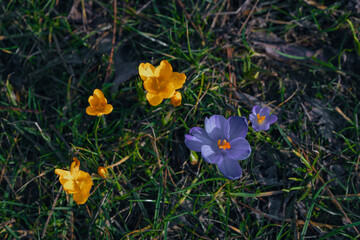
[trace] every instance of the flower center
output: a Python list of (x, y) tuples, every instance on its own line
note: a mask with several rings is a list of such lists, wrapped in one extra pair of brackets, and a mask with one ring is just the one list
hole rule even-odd
[(95, 107), (97, 108), (96, 109), (101, 112), (104, 110), (104, 106), (100, 105), (99, 105)]
[(260, 124), (262, 124), (265, 119), (265, 116), (260, 116), (258, 113), (257, 115), (257, 119), (259, 119), (256, 121)]
[(223, 140), (219, 139), (218, 141), (218, 145), (219, 149), (224, 149), (222, 150), (230, 149), (231, 147), (230, 143), (225, 140), (225, 139)]

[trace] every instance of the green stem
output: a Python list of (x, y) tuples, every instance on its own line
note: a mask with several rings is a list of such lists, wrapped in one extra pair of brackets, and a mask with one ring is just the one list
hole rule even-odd
[(98, 117), (96, 124), (95, 131), (95, 142), (96, 148), (99, 154), (100, 154), (100, 149), (98, 145), (98, 140), (97, 133), (99, 124), (101, 120), (101, 117)]

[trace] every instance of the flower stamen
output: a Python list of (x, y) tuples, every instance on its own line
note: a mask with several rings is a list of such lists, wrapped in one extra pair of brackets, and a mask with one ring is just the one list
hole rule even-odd
[(225, 140), (225, 139), (223, 140), (219, 139), (218, 141), (218, 145), (219, 149), (224, 149), (222, 150), (230, 149), (231, 147), (230, 143)]
[(265, 119), (265, 116), (261, 116), (258, 114), (257, 113), (257, 117), (258, 121), (257, 119), (258, 124), (262, 124)]

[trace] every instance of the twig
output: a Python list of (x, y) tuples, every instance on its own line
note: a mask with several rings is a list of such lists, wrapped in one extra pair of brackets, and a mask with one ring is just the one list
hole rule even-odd
[(107, 69), (106, 77), (105, 78), (105, 82), (107, 82), (109, 77), (111, 73), (112, 66), (114, 53), (115, 47), (116, 33), (116, 29), (117, 11), (117, 0), (114, 0), (113, 4), (114, 12), (113, 30), (112, 47), (110, 55), (109, 64), (109, 65)]
[(154, 149), (157, 156), (159, 168), (160, 170), (162, 167), (160, 156), (157, 146), (156, 142), (157, 140), (155, 132), (152, 126), (150, 125), (153, 135), (152, 140), (153, 140), (152, 143)]
[(70, 235), (71, 233), (70, 238), (72, 240), (74, 239), (74, 212), (72, 211), (70, 211), (71, 224), (70, 225)]
[[(259, 214), (268, 219), (271, 221), (275, 221), (273, 220), (280, 221), (284, 221), (290, 223), (294, 222), (293, 221), (293, 219), (285, 218), (278, 217), (273, 215), (267, 214), (245, 204), (238, 201), (236, 201), (238, 204), (243, 206), (258, 214)], [(315, 226), (331, 228), (330, 229), (340, 226), (338, 226), (327, 224), (322, 223), (314, 222), (310, 220), (310, 223)], [(306, 222), (302, 220), (298, 220), (295, 222), (299, 225), (304, 225), (305, 223)]]
[(191, 17), (187, 12), (185, 8), (185, 5), (180, 1), (182, 0), (177, 0), (178, 3), (181, 7), (186, 17), (190, 22), (191, 24), (197, 32), (199, 35), (201, 39), (202, 40), (203, 40), (203, 36), (202, 33), (194, 23), (191, 19)]
[(283, 102), (281, 103), (272, 110), (273, 113), (277, 108), (278, 108), (287, 102), (292, 98), (293, 98), (297, 91), (298, 91), (298, 87), (293, 94)]
[(56, 204), (61, 192), (62, 192), (63, 185), (62, 187), (62, 184), (55, 199), (50, 212), (45, 224), (41, 237), (42, 238), (44, 238), (46, 233), (47, 225), (48, 225), (50, 220)]
[(100, 211), (102, 206), (107, 198), (107, 197), (109, 193), (110, 192), (107, 192), (101, 201), (99, 206), (98, 209), (98, 210), (95, 215), (90, 225), (90, 229), (91, 227), (94, 223), (94, 222), (96, 219)]
[(226, 1), (223, 1), (223, 3), (221, 7), (220, 7), (218, 12), (215, 14), (214, 14), (215, 16), (211, 25), (210, 29), (213, 29), (214, 28), (220, 14), (220, 13), (224, 7), (226, 3)]
[(112, 168), (121, 164), (127, 160), (129, 159), (129, 155), (123, 158), (118, 162), (109, 166), (105, 167), (108, 168)]
[(82, 12), (82, 19), (83, 23), (84, 31), (87, 32), (87, 24), (88, 26), (87, 22), (87, 18), (85, 4), (84, 0), (81, 0)]
[(0, 185), (4, 176), (4, 174), (6, 170), (6, 165), (4, 164), (2, 168), (1, 174), (0, 177)]
[(36, 179), (41, 177), (45, 175), (47, 172), (44, 172), (39, 175), (33, 178), (26, 183), (20, 188), (15, 192), (17, 192), (21, 191), (23, 189), (30, 183)]
[(11, 219), (5, 222), (0, 223), (0, 226), (3, 227), (11, 224), (16, 222), (17, 221), (13, 218), (11, 218)]
[(37, 110), (26, 109), (22, 109), (14, 107), (0, 107), (0, 110), (10, 110), (22, 112), (26, 112), (39, 114), (40, 113), (45, 111), (41, 111), (41, 112)]
[[(226, 47), (227, 55), (227, 56), (230, 61), (228, 67), (229, 74), (230, 88), (233, 88), (233, 86), (236, 90), (236, 79), (235, 75), (232, 70), (232, 66), (231, 63), (233, 59), (233, 50), (228, 46)], [(229, 102), (231, 105), (232, 99), (232, 91), (230, 91), (229, 94)], [(234, 103), (235, 105), (235, 102)]]
[(14, 195), (17, 200), (20, 200), (20, 198), (17, 194), (13, 187), (12, 187), (11, 183), (9, 179), (6, 175), (4, 175), (4, 179), (5, 179)]
[(335, 109), (343, 118), (351, 124), (354, 124), (352, 120), (344, 114), (340, 108), (336, 106)]
[(200, 91), (198, 95), (198, 98), (196, 103), (188, 112), (184, 119), (184, 121), (185, 123), (189, 115), (193, 110), (197, 109), (197, 107), (200, 101), (204, 98), (207, 93), (208, 90), (210, 86), (210, 82), (209, 82), (206, 87), (206, 89), (201, 97), (200, 96), (200, 95), (202, 91), (202, 88)]
[(145, 4), (138, 10), (137, 9), (136, 14), (139, 14), (145, 9), (153, 2), (151, 1), (153, 0), (149, 1)]
[(149, 231), (161, 231), (163, 230), (151, 229), (152, 225), (151, 224), (139, 230), (135, 230), (127, 234), (120, 239), (128, 239), (129, 236), (134, 234), (141, 233)]
[(238, 33), (240, 35), (243, 29), (249, 20), (253, 13), (255, 9), (255, 8), (257, 5), (259, 1), (260, 0), (257, 0), (253, 7), (252, 8), (247, 18), (240, 29)]

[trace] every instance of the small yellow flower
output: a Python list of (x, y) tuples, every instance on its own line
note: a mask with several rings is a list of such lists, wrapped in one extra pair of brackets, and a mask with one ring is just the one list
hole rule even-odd
[(90, 190), (93, 184), (93, 182), (89, 173), (79, 170), (80, 162), (75, 156), (72, 163), (70, 167), (70, 171), (66, 171), (61, 169), (55, 169), (55, 173), (61, 177), (59, 179), (64, 189), (68, 194), (73, 194), (73, 198), (77, 204), (84, 204), (87, 200), (90, 195)]
[(103, 167), (99, 167), (98, 170), (98, 174), (103, 178), (107, 178), (108, 174), (107, 168)]
[(92, 96), (89, 97), (88, 101), (90, 105), (90, 106), (86, 108), (86, 112), (88, 115), (95, 116), (102, 116), (102, 115), (111, 113), (113, 109), (113, 107), (111, 104), (107, 104), (107, 100), (104, 96), (103, 92), (101, 90), (97, 89), (95, 89)]
[(141, 63), (139, 66), (139, 74), (141, 78), (144, 82), (144, 87), (148, 92), (146, 96), (147, 100), (149, 101), (150, 105), (154, 106), (158, 105), (162, 102), (164, 98), (170, 98), (174, 96), (176, 90), (182, 87), (186, 79), (186, 77), (184, 73), (173, 72), (172, 67), (167, 60), (162, 60), (159, 66), (155, 67), (149, 63)]
[(179, 106), (181, 105), (182, 97), (180, 92), (176, 91), (174, 95), (173, 96), (172, 98), (171, 96), (171, 102), (170, 102), (173, 106), (177, 107), (175, 106)]

